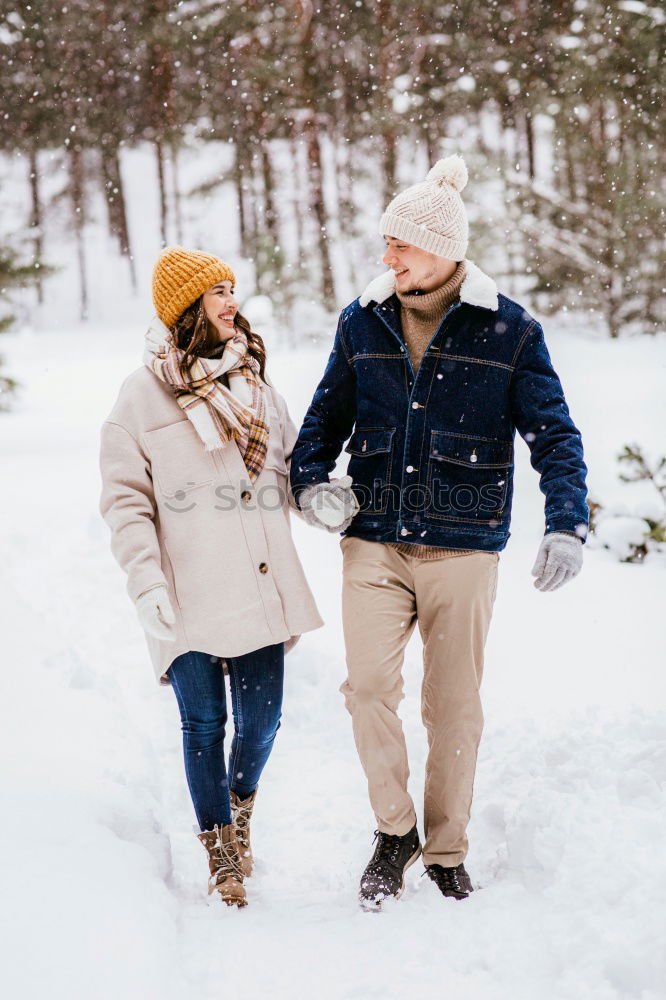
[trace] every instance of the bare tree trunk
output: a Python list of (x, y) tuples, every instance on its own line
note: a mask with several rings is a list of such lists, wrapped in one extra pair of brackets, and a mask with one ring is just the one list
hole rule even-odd
[(382, 152), (383, 179), (384, 183), (383, 188), (383, 204), (386, 205), (391, 201), (395, 194), (396, 181), (397, 151), (397, 142), (395, 130), (387, 126), (383, 131), (382, 136), (382, 141), (383, 145)]
[(31, 211), (29, 224), (34, 246), (34, 257), (37, 268), (37, 276), (36, 285), (38, 304), (44, 304), (43, 285), (39, 268), (42, 264), (43, 246), (42, 213), (39, 186), (38, 160), (36, 146), (31, 146), (29, 156), (29, 175), (31, 195)]
[(300, 134), (297, 130), (296, 123), (292, 121), (292, 127), (290, 132), (289, 143), (293, 167), (293, 182), (292, 186), (294, 194), (293, 201), (293, 206), (296, 230), (296, 238), (297, 260), (302, 261), (304, 250), (304, 234), (305, 226), (302, 199), (301, 175), (298, 142)]
[(513, 161), (513, 156), (510, 148), (511, 144), (511, 129), (504, 108), (500, 106), (499, 116), (500, 138), (498, 152), (498, 157), (501, 167), (501, 172), (503, 177), (507, 176), (511, 168)]
[(172, 190), (176, 233), (176, 240), (181, 246), (183, 242), (182, 208), (179, 175), (179, 157), (178, 148), (176, 142), (172, 140), (171, 145)]
[(101, 152), (102, 172), (108, 212), (109, 227), (111, 235), (118, 240), (119, 248), (122, 255), (128, 259), (132, 289), (136, 292), (136, 273), (130, 245), (129, 232), (118, 148), (110, 152), (106, 147), (102, 146)]
[(608, 294), (605, 298), (605, 307), (604, 305), (605, 317), (611, 339), (617, 339), (620, 334), (621, 326), (618, 318), (619, 314), (618, 308), (620, 301), (615, 285), (622, 282), (618, 274), (616, 283), (615, 275), (611, 279), (611, 287)]
[(348, 265), (351, 288), (356, 288), (357, 282), (354, 248), (355, 229), (354, 224), (355, 217), (353, 195), (353, 168), (349, 152), (349, 146), (345, 139), (346, 130), (342, 129), (341, 136), (333, 136), (334, 148), (334, 161), (337, 198), (339, 209), (339, 217), (340, 233), (347, 246), (345, 257)]
[(266, 277), (264, 233), (262, 229), (262, 216), (265, 210), (261, 177), (260, 156), (254, 148), (250, 161), (249, 170), (251, 181), (249, 185), (250, 198), (253, 208), (252, 216), (251, 255), (254, 264), (256, 289), (261, 294), (266, 294), (269, 290), (267, 286)]
[(263, 182), (264, 204), (264, 216), (267, 231), (275, 243), (276, 247), (279, 246), (278, 221), (275, 207), (274, 188), (274, 175), (271, 161), (269, 144), (267, 139), (262, 139), (260, 143), (260, 151)]
[(395, 43), (397, 30), (396, 3), (380, 3), (375, 8), (378, 21), (379, 35), (379, 51), (378, 56), (380, 93), (383, 99), (381, 119), (382, 125), (381, 131), (383, 178), (383, 200), (385, 205), (394, 197), (396, 185), (397, 140), (393, 109), (390, 94), (394, 81), (396, 70), (396, 55), (397, 51)]
[(503, 170), (511, 171), (515, 167), (516, 159), (515, 128), (512, 116), (510, 109), (504, 106), (500, 110), (501, 118), (501, 140), (499, 153), (503, 164)]
[(73, 222), (79, 270), (80, 288), (80, 320), (85, 321), (88, 317), (88, 287), (83, 230), (84, 226), (83, 169), (82, 151), (79, 145), (75, 143), (69, 147), (70, 189), (73, 211)]
[(517, 98), (511, 99), (510, 113), (512, 122), (511, 131), (511, 135), (513, 142), (513, 153), (512, 160), (514, 165), (517, 164), (520, 172), (526, 176), (529, 176), (529, 161), (528, 163), (526, 136), (524, 138), (523, 131), (524, 115), (521, 107), (517, 106)]
[(103, 186), (107, 212), (108, 232), (114, 238), (119, 238), (118, 225), (117, 205), (115, 197), (115, 190), (116, 188), (114, 174), (110, 160), (110, 156), (106, 147), (102, 146), (100, 151), (101, 159), (101, 167)]
[(317, 238), (322, 271), (322, 294), (324, 305), (331, 310), (334, 306), (335, 293), (328, 242), (326, 211), (325, 207), (319, 130), (315, 112), (309, 114), (304, 125), (304, 133), (306, 138), (308, 158), (311, 196), (311, 205), (317, 224)]
[(281, 286), (283, 256), (280, 244), (279, 221), (275, 198), (275, 181), (273, 167), (270, 154), (270, 144), (267, 136), (260, 136), (259, 143), (259, 154), (262, 183), (262, 189), (264, 208), (264, 231), (262, 235), (262, 245), (264, 262), (270, 273), (270, 280)]
[(264, 188), (261, 143), (255, 138), (251, 162), (252, 178), (251, 196), (254, 207), (253, 219), (254, 223), (253, 234), (253, 254), (257, 287), (261, 294), (266, 294), (270, 293), (269, 258), (273, 256), (269, 245), (271, 241), (266, 228), (266, 197)]
[(617, 139), (619, 154), (618, 158), (620, 162), (625, 160), (625, 137), (627, 136), (625, 106), (624, 101), (620, 100), (616, 102), (613, 116), (617, 121), (619, 126)]
[(173, 58), (171, 34), (169, 23), (169, 12), (172, 5), (171, 0), (148, 0), (145, 15), (149, 15), (155, 31), (154, 40), (149, 47), (150, 85), (147, 97), (152, 123), (151, 136), (155, 144), (158, 176), (160, 205), (160, 233), (162, 246), (166, 246), (168, 241), (168, 203), (164, 147), (165, 143), (173, 145), (175, 141), (175, 116), (173, 94)]
[(112, 161), (116, 180), (117, 194), (117, 204), (118, 232), (121, 254), (127, 257), (130, 271), (131, 286), (133, 291), (137, 291), (137, 284), (135, 263), (131, 248), (127, 212), (119, 151), (117, 147), (114, 152)]
[(528, 170), (530, 181), (535, 181), (535, 148), (533, 122), (531, 111), (527, 109), (524, 114), (524, 123), (526, 146), (527, 150)]
[(569, 123), (564, 116), (563, 120), (562, 135), (567, 185), (570, 200), (575, 201), (577, 197), (577, 187), (574, 160)]
[(161, 245), (164, 248), (167, 244), (167, 198), (164, 165), (164, 159), (162, 143), (160, 139), (155, 139), (155, 146), (157, 163), (159, 196)]
[(316, 78), (315, 45), (313, 26), (313, 15), (314, 9), (312, 3), (297, 0), (296, 6), (300, 21), (299, 30), (300, 68), (302, 90), (307, 113), (303, 127), (303, 132), (306, 144), (311, 208), (317, 224), (317, 237), (321, 270), (321, 289), (324, 305), (331, 310), (334, 306), (335, 293), (328, 242), (326, 210), (324, 198), (323, 179), (319, 121), (317, 115), (317, 99), (314, 82)]
[(421, 131), (425, 142), (428, 169), (434, 165), (438, 158), (438, 143), (433, 134), (431, 123), (426, 123)]
[(234, 144), (234, 164), (232, 173), (236, 194), (237, 207), (239, 223), (239, 239), (241, 256), (247, 256), (248, 245), (247, 230), (247, 222), (245, 208), (245, 202), (243, 188), (243, 171), (241, 163), (241, 155), (238, 143)]
[(241, 158), (242, 180), (241, 189), (243, 198), (246, 223), (247, 255), (253, 257), (258, 227), (257, 215), (258, 209), (255, 194), (255, 176), (254, 155), (247, 152), (248, 148), (244, 142), (242, 160)]
[(248, 152), (248, 137), (240, 130), (235, 141), (235, 159), (233, 175), (237, 196), (239, 219), (241, 254), (246, 257), (253, 257), (253, 242), (256, 231), (256, 223), (255, 219), (256, 207), (254, 203), (253, 190), (254, 181), (252, 160)]
[(607, 143), (607, 135), (606, 122), (604, 112), (604, 102), (602, 98), (597, 105), (597, 120), (599, 132), (599, 139), (602, 146), (606, 149)]

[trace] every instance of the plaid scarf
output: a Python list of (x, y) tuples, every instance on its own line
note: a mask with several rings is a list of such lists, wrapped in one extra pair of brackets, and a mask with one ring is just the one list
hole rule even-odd
[[(225, 342), (220, 358), (195, 358), (184, 376), (179, 364), (186, 353), (175, 345), (169, 329), (156, 315), (146, 334), (143, 362), (152, 372), (175, 391), (177, 402), (191, 421), (208, 451), (219, 448), (233, 438), (237, 441), (251, 480), (255, 482), (265, 463), (268, 439), (264, 393), (259, 373), (259, 362), (249, 354), (245, 333), (237, 328), (233, 336)], [(220, 379), (225, 373), (229, 383), (228, 389)]]

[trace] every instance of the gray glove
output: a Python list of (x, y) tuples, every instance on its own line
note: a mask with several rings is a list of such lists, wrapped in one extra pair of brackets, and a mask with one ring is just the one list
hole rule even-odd
[(577, 575), (582, 566), (583, 558), (583, 543), (577, 536), (559, 532), (553, 532), (545, 535), (541, 543), (536, 560), (531, 572), (535, 577), (534, 586), (541, 591), (549, 591), (557, 589)]
[(350, 476), (344, 476), (339, 479), (309, 485), (302, 490), (299, 496), (300, 509), (307, 523), (333, 533), (339, 533), (347, 529), (360, 508), (351, 486), (352, 480)]

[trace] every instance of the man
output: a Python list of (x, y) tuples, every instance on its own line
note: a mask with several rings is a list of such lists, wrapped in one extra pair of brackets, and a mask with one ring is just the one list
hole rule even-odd
[[(426, 872), (445, 896), (464, 899), (473, 889), (464, 864), (475, 767), (483, 720), (479, 694), (484, 650), (495, 594), (499, 554), (508, 541), (513, 482), (513, 441), (516, 428), (528, 444), (545, 498), (545, 532), (532, 573), (539, 590), (554, 590), (580, 571), (587, 521), (585, 474), (581, 437), (569, 415), (561, 384), (552, 366), (541, 326), (521, 305), (498, 292), (495, 282), (466, 257), (469, 229), (460, 193), (468, 179), (463, 158), (451, 155), (431, 168), (426, 180), (398, 194), (380, 220), (388, 269), (341, 313), (331, 356), (303, 423), (291, 460), (291, 488), (305, 519), (343, 533), (343, 619), (348, 675), (342, 687), (377, 821), (376, 848), (359, 884), (361, 903), (372, 908), (402, 891), (405, 871), (422, 853), (414, 807), (407, 790), (407, 752), (397, 708), (402, 696), (402, 666), (406, 644), (417, 621), (424, 644), (422, 714), (428, 737), (424, 814)], [(328, 479), (346, 439), (351, 482)]]

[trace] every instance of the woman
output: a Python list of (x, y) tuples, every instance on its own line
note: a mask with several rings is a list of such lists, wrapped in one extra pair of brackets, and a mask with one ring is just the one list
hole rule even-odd
[[(161, 253), (153, 271), (153, 299), (157, 314), (147, 333), (143, 366), (126, 379), (102, 431), (101, 464), (103, 487), (100, 509), (112, 532), (112, 551), (127, 575), (128, 592), (135, 603), (159, 682), (172, 685), (181, 714), (186, 775), (210, 869), (209, 893), (217, 890), (226, 904), (246, 905), (244, 879), (253, 871), (249, 824), (258, 782), (280, 724), (284, 655), (303, 633), (323, 625), (290, 535), (288, 473), (291, 453), (297, 434), (283, 398), (266, 380), (264, 343), (238, 311), (233, 270), (216, 256), (172, 246)], [(224, 671), (229, 675), (235, 729), (226, 770), (222, 746), (227, 722)]]

